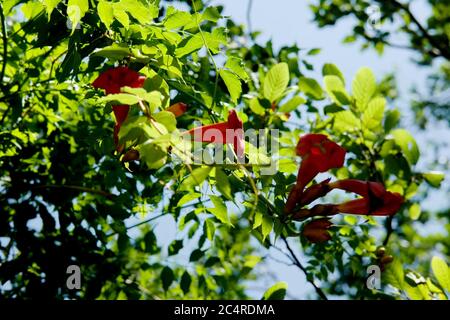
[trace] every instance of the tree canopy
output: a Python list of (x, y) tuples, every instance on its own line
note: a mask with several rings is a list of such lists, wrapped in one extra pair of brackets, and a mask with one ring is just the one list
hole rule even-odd
[[(223, 7), (209, 5), (207, 1), (114, 0), (6, 0), (1, 3), (0, 116), (0, 295), (8, 298), (71, 299), (283, 299), (288, 288), (284, 282), (275, 282), (259, 296), (249, 294), (250, 284), (261, 282), (271, 249), (281, 251), (288, 261), (302, 272), (315, 292), (308, 298), (391, 299), (446, 299), (450, 291), (448, 212), (430, 212), (420, 207), (431, 188), (440, 188), (445, 174), (432, 169), (419, 171), (416, 166), (421, 154), (413, 134), (401, 124), (402, 110), (395, 108), (389, 79), (377, 79), (371, 70), (363, 65), (352, 79), (346, 79), (333, 61), (318, 67), (307, 61), (319, 51), (288, 44), (275, 51), (271, 42), (259, 43), (257, 35), (223, 14)], [(362, 36), (365, 45), (381, 52), (384, 45), (394, 45), (390, 31), (366, 34), (367, 6), (380, 3), (383, 25), (401, 16), (397, 29), (408, 37), (408, 47), (416, 51), (422, 64), (442, 63), (429, 97), (411, 104), (423, 117), (428, 111), (439, 119), (449, 119), (447, 101), (430, 101), (431, 97), (448, 89), (450, 3), (429, 0), (432, 11), (426, 25), (417, 20), (407, 4), (397, 1), (320, 1), (310, 5), (319, 26), (332, 25), (343, 16), (356, 15), (356, 25), (346, 42)], [(159, 219), (170, 216), (178, 231), (169, 246), (163, 246), (154, 231)], [(71, 264), (81, 267), (81, 290), (67, 289), (67, 269)], [(370, 265), (381, 269), (381, 286), (375, 288), (367, 285)], [(253, 141), (244, 135), (253, 129), (268, 141)], [(311, 76), (314, 69), (322, 70), (322, 78)], [(223, 163), (214, 161), (214, 155), (222, 155)], [(443, 227), (436, 231), (430, 225)]]

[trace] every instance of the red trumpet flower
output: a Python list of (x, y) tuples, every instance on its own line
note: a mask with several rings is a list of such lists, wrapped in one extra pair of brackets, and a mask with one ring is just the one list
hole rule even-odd
[(302, 235), (307, 238), (310, 242), (315, 243), (319, 243), (327, 241), (331, 239), (331, 236), (328, 230), (333, 224), (327, 219), (317, 219), (319, 220), (314, 220), (305, 225), (302, 231)]
[(297, 182), (290, 194), (286, 203), (285, 212), (290, 212), (293, 210), (297, 203), (301, 202), (301, 198), (305, 187), (318, 173), (325, 172), (333, 168), (338, 168), (343, 166), (346, 152), (346, 150), (334, 142), (328, 139), (327, 135), (319, 134), (306, 134), (300, 138), (296, 148), (297, 155), (301, 156), (302, 160), (297, 177)]
[(187, 104), (186, 104), (182, 102), (179, 102), (172, 105), (164, 111), (167, 111), (172, 113), (176, 116), (174, 117), (178, 117), (185, 113), (187, 109)]
[(297, 145), (296, 150), (297, 154), (302, 157), (302, 161), (297, 178), (297, 184), (299, 184), (302, 190), (319, 172), (325, 172), (333, 168), (339, 168), (343, 166), (346, 152), (346, 150), (334, 142), (328, 139), (326, 135), (320, 134), (308, 134), (301, 137)]
[[(92, 84), (96, 89), (100, 88), (105, 90), (106, 94), (115, 94), (120, 93), (122, 87), (129, 86), (127, 87), (138, 88), (142, 87), (146, 78), (144, 76), (140, 76), (136, 71), (132, 70), (125, 66), (110, 69), (99, 75)], [(118, 146), (118, 134), (122, 123), (126, 120), (129, 110), (129, 105), (116, 105), (112, 107), (115, 116), (116, 122), (114, 129), (114, 141), (117, 148)]]
[(375, 182), (370, 182), (352, 179), (338, 181), (330, 184), (330, 188), (335, 188), (355, 193), (363, 197), (363, 198), (353, 200), (337, 205), (336, 207), (339, 212), (353, 214), (360, 214), (380, 216), (387, 216), (394, 215), (400, 208), (404, 201), (403, 197), (400, 194), (387, 191), (381, 183)]
[(192, 136), (194, 141), (213, 143), (227, 144), (228, 143), (233, 144), (234, 150), (239, 158), (242, 158), (244, 154), (244, 139), (243, 124), (241, 120), (234, 109), (229, 111), (229, 112), (227, 121), (193, 128), (185, 133)]

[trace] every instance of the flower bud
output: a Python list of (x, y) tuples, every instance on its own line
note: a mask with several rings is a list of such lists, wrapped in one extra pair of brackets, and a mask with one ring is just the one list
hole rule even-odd
[(129, 149), (125, 154), (122, 159), (123, 162), (128, 162), (132, 161), (137, 160), (139, 159), (140, 155), (138, 151), (134, 149)]
[(319, 220), (314, 220), (305, 225), (302, 231), (302, 235), (309, 241), (313, 243), (318, 243), (325, 242), (331, 239), (331, 236), (328, 230), (333, 224), (327, 219), (317, 219)]

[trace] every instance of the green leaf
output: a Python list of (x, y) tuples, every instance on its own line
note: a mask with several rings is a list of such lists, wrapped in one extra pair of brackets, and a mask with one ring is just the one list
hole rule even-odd
[(147, 117), (143, 116), (133, 116), (128, 118), (123, 124), (119, 132), (119, 143), (123, 143), (128, 140), (131, 140), (139, 144), (146, 142), (151, 138), (157, 138), (162, 135), (158, 131), (165, 130), (165, 126), (158, 124), (160, 126), (157, 130), (154, 125), (150, 125)]
[(203, 47), (204, 43), (200, 35), (197, 34), (183, 41), (182, 41), (175, 51), (176, 58), (180, 58), (192, 53), (193, 52), (198, 50)]
[(210, 51), (214, 54), (218, 54), (221, 50), (220, 46), (222, 45), (226, 45), (228, 40), (226, 34), (226, 29), (222, 27), (217, 27), (211, 32), (213, 33), (203, 32), (203, 36), (205, 40), (206, 44)]
[(187, 294), (189, 292), (192, 281), (190, 274), (189, 275), (188, 271), (184, 271), (184, 272), (181, 278), (180, 287), (182, 290), (184, 294)]
[(163, 268), (161, 274), (161, 278), (163, 286), (163, 288), (166, 292), (174, 280), (174, 274), (171, 268), (170, 268), (166, 266), (166, 267)]
[[(50, 18), (51, 14), (56, 7), (62, 0), (43, 0), (44, 5), (46, 9), (47, 14), (50, 21)], [(5, 12), (7, 12), (6, 9)]]
[(421, 208), (419, 204), (416, 203), (412, 205), (411, 206), (409, 209), (409, 213), (410, 217), (412, 220), (416, 220), (420, 217), (421, 213)]
[(262, 218), (262, 225), (261, 227), (263, 238), (264, 241), (268, 235), (269, 235), (273, 228), (273, 222), (272, 218), (266, 215), (265, 214)]
[(151, 9), (151, 4), (147, 6), (137, 0), (121, 0), (120, 3), (126, 10), (129, 14), (141, 24), (147, 24), (151, 22), (155, 16), (154, 15), (154, 10)]
[(117, 94), (110, 94), (106, 96), (100, 98), (99, 101), (101, 103), (113, 102), (114, 104), (125, 105), (133, 105), (138, 103), (140, 99), (136, 95), (124, 93), (121, 93)]
[(233, 73), (227, 70), (222, 69), (219, 72), (220, 77), (222, 78), (230, 94), (231, 98), (231, 100), (235, 103), (237, 103), (238, 98), (241, 96), (242, 90), (241, 82), (237, 76)]
[(117, 19), (127, 30), (129, 27), (129, 17), (126, 11), (126, 7), (124, 7), (122, 3), (118, 2), (114, 2), (116, 3), (113, 3), (113, 12), (115, 19)]
[(189, 202), (190, 202), (201, 197), (201, 193), (191, 192), (186, 194), (178, 201), (177, 206), (183, 206)]
[(202, 14), (202, 18), (203, 20), (207, 20), (216, 23), (221, 17), (220, 13), (217, 7), (208, 6)]
[(263, 215), (260, 211), (256, 211), (254, 218), (254, 222), (252, 228), (255, 229), (262, 225), (263, 219)]
[(176, 255), (183, 247), (183, 240), (174, 240), (169, 246), (168, 250), (168, 254), (169, 256)]
[(145, 249), (147, 253), (154, 254), (159, 252), (159, 248), (158, 246), (156, 237), (153, 231), (150, 231), (145, 234), (144, 239)]
[(324, 79), (325, 87), (328, 94), (334, 103), (335, 102), (338, 106), (345, 105), (349, 105), (351, 101), (351, 99), (345, 89), (344, 84), (341, 79), (337, 76), (332, 75), (328, 75), (324, 77)]
[(97, 11), (101, 21), (108, 29), (114, 20), (114, 16), (113, 5), (111, 2), (105, 1), (100, 0), (97, 7)]
[(192, 15), (187, 12), (183, 11), (179, 11), (175, 9), (171, 10), (170, 14), (169, 12), (169, 8), (168, 11), (167, 16), (163, 24), (166, 28), (170, 30), (172, 29), (176, 29), (184, 26), (190, 22), (192, 18)]
[(72, 30), (71, 32), (73, 33), (77, 27), (77, 26), (88, 10), (89, 8), (89, 4), (88, 0), (69, 0), (67, 4), (67, 15), (72, 25)]
[(385, 116), (384, 127), (385, 133), (389, 133), (393, 128), (397, 126), (400, 120), (401, 113), (396, 109), (392, 110), (389, 110), (387, 113), (386, 118)]
[(128, 87), (126, 86), (121, 88), (122, 92), (127, 93), (134, 95), (140, 100), (142, 100), (148, 103), (151, 113), (154, 113), (159, 106), (160, 108), (162, 101), (162, 97), (160, 92), (158, 91), (147, 92), (144, 88), (134, 88)]
[(191, 262), (195, 262), (197, 261), (204, 256), (204, 252), (203, 251), (199, 249), (195, 249), (191, 254), (189, 260)]
[(336, 65), (329, 63), (326, 64), (325, 63), (322, 69), (322, 74), (324, 77), (330, 75), (336, 76), (339, 77), (343, 84), (345, 85), (345, 79), (342, 73)]
[(232, 200), (231, 190), (231, 186), (228, 177), (222, 169), (218, 167), (217, 166), (215, 170), (216, 186), (219, 192), (227, 198), (227, 199)]
[(251, 99), (249, 103), (249, 108), (250, 106), (251, 111), (258, 115), (264, 116), (266, 110), (260, 103), (258, 98), (256, 97), (255, 97)]
[(282, 105), (279, 109), (280, 112), (283, 112), (288, 113), (294, 111), (298, 106), (306, 103), (306, 101), (303, 97), (299, 96), (296, 96), (294, 97)]
[(262, 300), (283, 300), (286, 294), (287, 288), (288, 287), (286, 282), (278, 282), (267, 290), (264, 294), (262, 298)]
[(271, 102), (273, 102), (280, 98), (284, 93), (289, 83), (289, 69), (287, 63), (282, 62), (276, 65), (271, 68), (267, 74), (264, 79), (263, 96)]
[(229, 57), (226, 62), (224, 67), (227, 68), (234, 73), (241, 79), (246, 82), (249, 78), (249, 76), (244, 68), (242, 64), (242, 60), (238, 58), (234, 57)]
[(193, 170), (190, 174), (181, 184), (179, 188), (180, 191), (192, 191), (194, 187), (199, 185), (207, 178), (209, 174), (213, 167), (207, 166), (204, 167), (200, 167)]
[(442, 288), (447, 291), (450, 292), (450, 271), (448, 266), (444, 260), (439, 257), (435, 256), (432, 259), (431, 263), (431, 267), (434, 275)]
[(314, 100), (323, 100), (324, 98), (323, 90), (320, 85), (315, 79), (302, 77), (299, 79), (299, 83), (298, 85), (300, 90), (304, 93), (310, 98)]
[(352, 131), (356, 130), (360, 128), (360, 121), (351, 111), (347, 110), (345, 111), (338, 112), (334, 114), (334, 127), (337, 131), (342, 132)]
[(319, 48), (312, 48), (314, 49), (310, 49), (307, 53), (307, 55), (312, 56), (319, 54), (321, 51), (321, 49)]
[(401, 263), (401, 262), (396, 259), (391, 263), (389, 264), (384, 274), (386, 281), (394, 287), (400, 290), (404, 290), (404, 274), (403, 267)]
[(394, 138), (395, 143), (399, 146), (408, 162), (411, 164), (416, 164), (419, 158), (420, 154), (416, 141), (413, 137), (407, 130), (403, 129), (397, 129), (391, 132), (391, 133)]
[(167, 83), (164, 78), (159, 75), (153, 70), (149, 68), (145, 69), (145, 68), (141, 70), (147, 77), (144, 83), (144, 89), (148, 92), (157, 91), (161, 94), (162, 100), (161, 105), (165, 108), (169, 107), (170, 101), (170, 92), (169, 87)]
[(139, 146), (139, 151), (142, 161), (144, 161), (149, 169), (158, 169), (162, 167), (166, 163), (167, 159), (167, 149), (168, 145), (160, 144), (156, 143), (145, 143)]
[(262, 260), (262, 257), (258, 256), (247, 256), (245, 259), (244, 267), (252, 269)]
[(113, 44), (113, 45), (105, 47), (95, 51), (92, 55), (95, 56), (99, 56), (115, 60), (120, 60), (129, 56), (131, 53), (130, 49), (125, 45)]
[[(29, 1), (29, 2), (24, 3), (21, 8), (22, 11), (24, 15), (27, 20), (30, 20), (38, 15), (44, 8), (43, 4), (39, 2), (33, 2)], [(11, 7), (6, 2), (5, 7), (5, 12), (8, 8), (11, 9)], [(20, 1), (23, 2), (25, 1)]]
[(370, 68), (364, 67), (359, 69), (352, 83), (352, 93), (356, 101), (357, 106), (360, 111), (364, 111), (376, 90), (376, 80), (374, 75)]
[(225, 224), (230, 225), (232, 225), (231, 224), (228, 217), (227, 208), (225, 204), (221, 198), (213, 195), (209, 195), (210, 199), (215, 207), (210, 208), (206, 208), (206, 210), (213, 214), (218, 220)]
[(436, 171), (430, 171), (432, 172), (423, 173), (422, 175), (427, 182), (427, 183), (436, 188), (440, 187), (441, 184), (445, 177), (444, 173)]
[(212, 219), (206, 219), (204, 225), (204, 232), (209, 240), (212, 242), (214, 238), (215, 230), (215, 225)]
[(77, 72), (81, 63), (81, 57), (77, 50), (75, 46), (73, 48), (69, 47), (69, 50), (64, 59), (62, 63), (58, 69), (56, 75), (57, 81), (62, 82), (68, 78), (70, 74), (75, 73)]
[(162, 111), (153, 115), (153, 117), (157, 122), (162, 124), (166, 127), (169, 132), (176, 130), (176, 119), (175, 115), (171, 112), (166, 111)]
[(364, 112), (362, 118), (362, 122), (365, 127), (370, 130), (373, 130), (381, 127), (383, 117), (386, 104), (386, 99), (381, 97), (376, 97), (370, 101), (367, 108)]

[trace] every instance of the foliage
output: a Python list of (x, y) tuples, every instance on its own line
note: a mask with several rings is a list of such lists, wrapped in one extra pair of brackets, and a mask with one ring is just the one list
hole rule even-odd
[[(411, 133), (399, 126), (400, 112), (392, 107), (383, 82), (378, 83), (370, 69), (362, 67), (352, 80), (345, 79), (337, 66), (330, 63), (323, 67), (323, 79), (312, 79), (307, 56), (315, 52), (289, 45), (275, 52), (271, 43), (256, 44), (243, 28), (222, 15), (222, 7), (205, 6), (200, 0), (189, 2), (185, 10), (177, 9), (168, 2), (155, 0), (85, 1), (34, 0), (30, 1), (5, 0), (1, 9), (7, 20), (3, 27), (0, 106), (2, 130), (0, 134), (0, 208), (0, 291), (3, 297), (110, 299), (216, 299), (261, 298), (248, 296), (247, 284), (262, 279), (267, 250), (285, 244), (283, 251), (305, 275), (322, 299), (328, 294), (371, 299), (403, 297), (385, 287), (380, 291), (367, 289), (365, 269), (372, 264), (389, 267), (377, 253), (381, 245), (394, 257), (397, 283), (389, 279), (390, 286), (402, 291), (403, 269), (420, 261), (416, 272), (427, 274), (433, 248), (440, 242), (440, 254), (448, 256), (449, 240), (444, 234), (423, 235), (416, 232), (428, 218), (427, 212), (421, 213), (419, 188), (427, 183), (438, 188), (443, 177), (437, 172), (418, 172), (415, 167), (421, 154)], [(282, 209), (296, 178), (298, 166), (295, 149), (299, 136), (309, 132), (326, 134), (347, 150), (346, 166), (331, 171), (336, 179), (352, 178), (382, 182), (389, 191), (400, 193), (407, 200), (397, 215), (387, 218), (340, 216), (334, 218), (331, 240), (316, 245), (299, 236), (304, 223), (288, 219)], [(279, 169), (271, 175), (263, 175), (260, 165), (198, 165), (190, 163), (191, 155), (183, 149), (182, 130), (195, 127), (195, 121), (207, 124), (225, 122), (229, 109), (237, 109), (245, 129), (279, 129)], [(90, 85), (99, 74), (117, 65), (125, 65), (147, 77), (142, 88), (124, 88), (121, 93), (108, 95)], [(445, 298), (448, 282), (444, 261), (434, 258), (431, 263), (435, 280), (426, 279), (426, 292), (418, 281), (412, 290), (426, 298)], [(112, 105), (132, 105), (129, 113), (119, 132), (119, 149), (114, 146)], [(176, 222), (176, 238), (166, 247), (157, 238), (156, 225), (160, 218)], [(80, 265), (83, 274), (82, 291), (72, 291), (65, 287), (66, 267), (72, 264)], [(278, 283), (263, 293), (263, 299), (282, 299), (286, 292), (286, 284)], [(188, 110), (176, 118), (167, 108), (179, 102), (187, 103)], [(257, 146), (246, 143), (246, 158), (260, 157)], [(123, 161), (129, 149), (139, 151), (139, 160)], [(298, 258), (301, 249), (309, 261), (303, 264)], [(337, 194), (327, 198), (335, 200), (344, 196)]]

